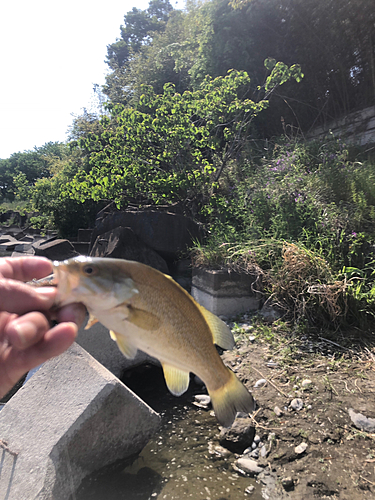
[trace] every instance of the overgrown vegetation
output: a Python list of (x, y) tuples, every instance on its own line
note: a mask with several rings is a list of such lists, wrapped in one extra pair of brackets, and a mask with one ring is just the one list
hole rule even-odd
[(374, 162), (356, 149), (351, 149), (332, 137), (328, 142), (312, 143), (287, 138), (274, 144), (259, 161), (244, 161), (241, 168), (227, 173), (226, 192), (228, 197), (227, 224), (214, 223), (206, 246), (197, 245), (193, 254), (195, 265), (221, 267), (253, 273), (261, 268), (264, 295), (295, 321), (308, 319), (311, 324), (337, 327), (351, 324), (364, 327), (372, 322), (375, 311), (375, 287), (373, 283), (375, 271), (375, 256), (374, 237), (375, 233)]

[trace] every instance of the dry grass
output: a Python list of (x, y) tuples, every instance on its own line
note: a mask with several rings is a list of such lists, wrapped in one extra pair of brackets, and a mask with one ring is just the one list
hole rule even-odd
[(310, 323), (315, 324), (333, 323), (338, 325), (345, 316), (347, 307), (345, 296), (348, 285), (346, 280), (335, 280), (327, 262), (321, 257), (303, 247), (288, 243), (284, 243), (282, 254), (283, 261), (280, 269), (268, 276), (272, 293), (270, 298), (274, 304), (283, 310), (296, 321), (306, 317)]

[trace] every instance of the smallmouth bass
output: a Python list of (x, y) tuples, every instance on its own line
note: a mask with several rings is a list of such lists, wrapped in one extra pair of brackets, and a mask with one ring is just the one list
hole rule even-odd
[(127, 260), (79, 256), (62, 262), (53, 262), (58, 291), (57, 302), (58, 307), (79, 301), (85, 305), (90, 315), (86, 329), (98, 321), (110, 330), (111, 337), (116, 341), (121, 352), (128, 358), (133, 358), (139, 349), (156, 358), (161, 362), (166, 383), (171, 393), (178, 396), (187, 390), (189, 383), (189, 373), (193, 372), (205, 383), (217, 418), (221, 425), (228, 427), (232, 424), (237, 412), (251, 413), (254, 409), (254, 401), (250, 393), (230, 369), (223, 364), (214, 344), (226, 349), (233, 349), (234, 340), (230, 330), (224, 322), (200, 305), (178, 284), (170, 277), (142, 263)]

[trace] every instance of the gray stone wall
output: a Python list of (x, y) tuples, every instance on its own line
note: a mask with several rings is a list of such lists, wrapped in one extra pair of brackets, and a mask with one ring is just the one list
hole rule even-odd
[(375, 105), (350, 114), (340, 119), (330, 122), (323, 126), (316, 127), (307, 134), (307, 139), (316, 139), (323, 138), (331, 132), (333, 133), (335, 137), (340, 137), (349, 143), (361, 145), (375, 144)]

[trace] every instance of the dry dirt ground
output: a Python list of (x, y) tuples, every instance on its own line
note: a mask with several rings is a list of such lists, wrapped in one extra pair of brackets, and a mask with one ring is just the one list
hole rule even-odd
[[(354, 335), (334, 336), (335, 344), (321, 334), (292, 334), (284, 323), (267, 326), (259, 324), (252, 327), (239, 323), (234, 328), (237, 345), (236, 349), (223, 355), (224, 362), (232, 368), (252, 392), (259, 406), (253, 417), (256, 427), (256, 432), (264, 442), (269, 442), (268, 437), (274, 433), (270, 452), (266, 458), (260, 459), (258, 463), (269, 466), (276, 474), (281, 483), (288, 477), (293, 481), (289, 484), (286, 498), (297, 499), (310, 499), (319, 498), (355, 500), (375, 498), (375, 434), (361, 431), (354, 426), (348, 412), (349, 408), (370, 418), (375, 418), (375, 357), (372, 349), (375, 344), (371, 335), (366, 337), (356, 331)], [(295, 397), (303, 400), (303, 408), (298, 411), (288, 409), (290, 404)], [(295, 453), (295, 447), (303, 443), (308, 446), (302, 454)], [(267, 383), (257, 388), (253, 387), (261, 379), (266, 379)], [(275, 413), (275, 406), (283, 412), (278, 417)], [(312, 382), (306, 385), (306, 379)]]

